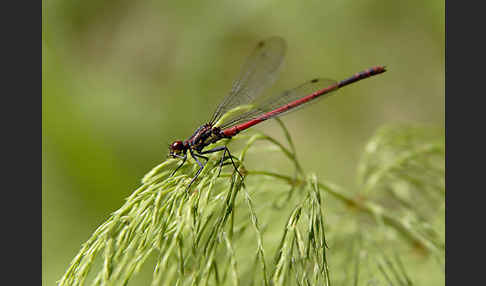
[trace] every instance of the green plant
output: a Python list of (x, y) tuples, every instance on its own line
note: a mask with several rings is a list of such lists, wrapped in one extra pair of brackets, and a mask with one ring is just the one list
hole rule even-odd
[[(444, 136), (442, 131), (424, 127), (392, 126), (381, 128), (368, 144), (359, 167), (359, 192), (350, 192), (330, 182), (318, 180), (315, 174), (305, 175), (296, 157), (292, 141), (284, 125), (279, 120), (288, 142), (289, 148), (270, 137), (259, 133), (250, 136), (237, 161), (240, 171), (245, 176), (244, 183), (235, 172), (218, 175), (219, 167), (217, 156), (210, 159), (198, 179), (188, 193), (185, 188), (198, 166), (192, 161), (183, 166), (173, 178), (168, 177), (178, 161), (170, 159), (157, 166), (143, 178), (141, 187), (134, 191), (123, 206), (112, 214), (93, 234), (83, 246), (60, 281), (58, 285), (82, 285), (89, 279), (93, 285), (126, 285), (143, 266), (152, 263), (152, 285), (328, 285), (332, 284), (345, 285), (411, 285), (423, 279), (413, 261), (437, 261), (440, 267), (427, 266), (427, 278), (432, 273), (436, 282), (442, 279), (444, 260), (444, 200), (445, 196), (444, 175)], [(295, 165), (294, 177), (267, 171), (247, 169), (244, 164), (246, 154), (258, 140), (266, 141), (270, 146), (274, 146)]]

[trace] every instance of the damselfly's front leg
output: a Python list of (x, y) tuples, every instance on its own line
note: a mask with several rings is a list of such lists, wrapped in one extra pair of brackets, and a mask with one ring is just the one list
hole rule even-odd
[(193, 182), (196, 180), (203, 168), (204, 168), (205, 164), (201, 163), (197, 158), (198, 157), (202, 158), (206, 160), (207, 163), (208, 159), (208, 158), (204, 156), (194, 154), (190, 148), (189, 150), (190, 152), (192, 157), (193, 157), (199, 166), (200, 167), (193, 178), (188, 186), (187, 185), (186, 191), (188, 191)]
[(175, 157), (183, 159), (182, 163), (175, 169), (169, 177), (171, 177), (175, 174), (177, 170), (183, 166), (187, 158), (187, 153), (185, 153), (184, 156), (176, 155), (176, 154), (172, 156), (176, 156)]

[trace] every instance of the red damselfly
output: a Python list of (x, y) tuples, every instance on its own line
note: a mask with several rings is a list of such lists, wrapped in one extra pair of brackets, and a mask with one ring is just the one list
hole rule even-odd
[[(240, 132), (263, 121), (279, 116), (303, 106), (317, 98), (321, 98), (342, 87), (363, 79), (382, 73), (386, 71), (384, 66), (376, 66), (368, 69), (339, 82), (333, 80), (317, 78), (279, 94), (265, 98), (260, 96), (265, 88), (272, 84), (275, 79), (282, 64), (286, 49), (286, 42), (281, 37), (272, 37), (258, 43), (256, 47), (244, 65), (239, 78), (235, 81), (229, 94), (218, 106), (210, 121), (197, 129), (190, 138), (184, 141), (174, 141), (169, 147), (169, 155), (183, 160), (181, 164), (174, 170), (171, 176), (175, 174), (178, 169), (183, 166), (187, 158), (188, 151), (200, 167), (186, 189), (188, 189), (199, 175), (205, 164), (201, 163), (198, 158), (208, 161), (208, 157), (203, 155), (223, 151), (220, 164), (220, 171), (227, 154), (236, 171), (240, 174), (227, 147), (221, 146), (208, 150), (202, 150), (207, 146), (224, 138), (231, 138)], [(217, 122), (225, 113), (237, 107), (251, 104), (251, 108), (245, 111), (231, 115), (221, 123)]]

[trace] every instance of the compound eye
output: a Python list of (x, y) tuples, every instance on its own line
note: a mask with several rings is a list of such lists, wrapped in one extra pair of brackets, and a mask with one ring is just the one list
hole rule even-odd
[(183, 142), (181, 141), (176, 141), (171, 144), (171, 149), (174, 150), (179, 151), (183, 149)]

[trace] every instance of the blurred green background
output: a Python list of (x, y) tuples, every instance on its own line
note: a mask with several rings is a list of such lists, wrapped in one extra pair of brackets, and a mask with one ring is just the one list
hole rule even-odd
[[(345, 88), (335, 96), (283, 117), (293, 137), (301, 163), (306, 171), (351, 189), (356, 188), (356, 167), (365, 144), (377, 128), (388, 123), (405, 122), (429, 124), (440, 127), (444, 125), (444, 46), (444, 1), (390, 1), (384, 0), (340, 1), (144, 1), (44, 0), (43, 6), (42, 58), (43, 62), (42, 119), (43, 180), (42, 191), (42, 241), (43, 285), (53, 285), (62, 275), (82, 244), (91, 234), (124, 200), (138, 185), (143, 175), (166, 157), (168, 144), (176, 139), (184, 139), (209, 118), (219, 101), (225, 96), (244, 61), (258, 41), (272, 35), (281, 35), (288, 43), (287, 57), (279, 79), (269, 92), (277, 92), (297, 85), (315, 77), (324, 77), (340, 80), (374, 65), (386, 65), (389, 72)], [(247, 162), (249, 169), (292, 169), (291, 163), (268, 160), (264, 165), (260, 161)], [(281, 132), (276, 122), (270, 121), (253, 128), (281, 138)]]

